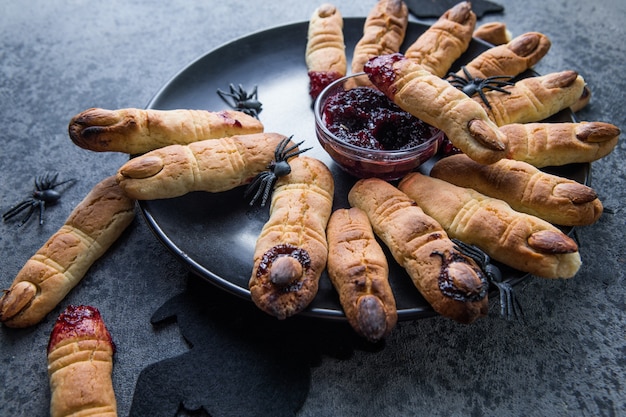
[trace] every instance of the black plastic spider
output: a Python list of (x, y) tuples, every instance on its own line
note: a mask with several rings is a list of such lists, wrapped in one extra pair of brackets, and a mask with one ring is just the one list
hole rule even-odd
[(76, 179), (71, 179), (57, 183), (58, 173), (45, 173), (47, 174), (37, 176), (34, 181), (35, 189), (32, 193), (31, 197), (21, 202), (1, 215), (4, 221), (9, 220), (24, 210), (28, 209), (28, 211), (17, 226), (23, 226), (30, 218), (36, 209), (39, 208), (39, 224), (43, 225), (43, 216), (46, 206), (55, 204), (61, 198), (61, 192), (55, 189), (63, 184), (74, 183)]
[(257, 97), (257, 86), (255, 86), (251, 94), (248, 94), (241, 84), (237, 87), (236, 87), (231, 83), (229, 87), (230, 93), (218, 89), (217, 93), (224, 102), (234, 109), (245, 113), (256, 118), (262, 110), (262, 104)]
[(246, 199), (256, 188), (257, 190), (249, 204), (252, 206), (262, 194), (261, 206), (265, 205), (272, 191), (274, 184), (278, 178), (287, 175), (291, 172), (291, 168), (287, 160), (312, 148), (301, 149), (294, 152), (304, 141), (287, 148), (292, 136), (281, 141), (278, 145), (275, 151), (275, 158), (268, 166), (268, 171), (264, 171), (256, 175), (252, 182), (249, 184), (244, 193)]
[(482, 78), (473, 78), (465, 66), (460, 67), (465, 75), (465, 78), (452, 72), (448, 74), (449, 83), (470, 97), (471, 97), (478, 93), (481, 99), (490, 110), (491, 106), (482, 90), (495, 90), (507, 94), (511, 94), (510, 91), (505, 90), (501, 87), (515, 85), (515, 83), (510, 81), (515, 77), (513, 76), (492, 76), (484, 79)]
[(497, 288), (500, 294), (500, 315), (508, 320), (519, 319), (523, 319), (523, 313), (521, 305), (515, 296), (512, 286), (508, 283), (502, 281), (502, 276), (498, 267), (492, 264), (489, 256), (476, 246), (467, 244), (457, 239), (451, 239), (461, 252), (475, 261), (485, 273), (490, 283)]

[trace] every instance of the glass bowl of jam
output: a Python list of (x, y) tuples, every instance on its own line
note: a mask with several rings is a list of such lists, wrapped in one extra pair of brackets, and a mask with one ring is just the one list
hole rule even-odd
[(386, 180), (396, 180), (414, 170), (436, 154), (444, 138), (444, 133), (401, 109), (381, 92), (369, 83), (355, 82), (367, 80), (367, 74), (359, 73), (338, 79), (326, 87), (317, 98), (314, 104), (316, 134), (320, 143), (333, 160), (346, 172), (358, 178), (376, 177)]

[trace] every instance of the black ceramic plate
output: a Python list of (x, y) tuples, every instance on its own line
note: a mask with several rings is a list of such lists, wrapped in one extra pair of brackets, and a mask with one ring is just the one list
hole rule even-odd
[[(230, 84), (241, 85), (248, 91), (258, 85), (258, 97), (264, 107), (259, 116), (267, 132), (277, 132), (288, 136), (293, 135), (295, 141), (305, 141), (304, 147), (314, 147), (306, 155), (318, 158), (331, 168), (336, 184), (334, 208), (348, 207), (347, 193), (356, 180), (337, 168), (315, 137), (312, 103), (308, 93), (309, 83), (304, 59), (308, 21), (279, 27), (253, 34), (231, 42), (208, 53), (186, 67), (166, 84), (149, 103), (148, 108), (168, 110), (179, 108), (204, 109), (215, 111), (229, 108), (216, 93), (217, 89), (228, 90)], [(254, 248), (258, 236), (269, 215), (268, 207), (250, 207), (243, 197), (243, 186), (231, 191), (217, 194), (203, 193), (191, 193), (179, 198), (141, 202), (140, 207), (150, 227), (168, 249), (195, 273), (228, 292), (249, 299), (248, 282), (251, 273)], [(405, 271), (388, 255), (390, 266), (390, 281), (396, 298), (399, 321), (431, 316), (435, 313), (417, 291)], [(303, 314), (326, 319), (345, 319), (335, 291), (325, 272), (321, 279), (319, 293), (310, 306)], [(354, 46), (362, 35), (363, 18), (346, 18), (344, 28), (347, 56), (351, 57)], [(586, 182), (588, 175), (588, 165), (572, 165), (556, 170), (562, 175)], [(488, 44), (474, 39), (467, 51), (458, 61), (453, 69), (489, 48)], [(428, 28), (424, 25), (410, 22), (402, 51)], [(527, 274), (504, 267), (505, 279), (514, 284), (523, 279)], [(556, 115), (556, 119), (571, 120), (571, 111)]]

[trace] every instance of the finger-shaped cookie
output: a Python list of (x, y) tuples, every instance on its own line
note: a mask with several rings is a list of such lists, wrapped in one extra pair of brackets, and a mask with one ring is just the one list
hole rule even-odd
[(445, 77), (453, 63), (468, 49), (476, 23), (476, 14), (472, 11), (470, 2), (465, 1), (459, 3), (448, 10), (431, 26), (411, 44), (403, 54), (409, 59), (423, 66), (426, 70), (439, 77)]
[(379, 0), (375, 6), (368, 15), (365, 21), (363, 31), (363, 35), (357, 43), (355, 47), (351, 64), (351, 69), (352, 73), (357, 73), (362, 72), (365, 64), (372, 57), (398, 52), (405, 36), (408, 23), (408, 9), (405, 3), (400, 0)]
[(504, 201), (486, 196), (472, 189), (457, 186), (440, 179), (412, 172), (400, 181), (399, 188), (415, 201), (425, 212), (437, 220), (444, 228), (449, 236), (480, 248), (493, 259), (519, 270), (538, 276), (548, 278), (569, 278), (575, 275), (580, 267), (581, 261), (576, 242), (551, 224), (537, 217), (515, 211)]
[(115, 177), (111, 176), (97, 184), (74, 209), (62, 227), (29, 259), (18, 273), (9, 289), (5, 291), (0, 300), (0, 319), (7, 327), (27, 327), (39, 322), (80, 282), (93, 263), (104, 254), (130, 224), (134, 218), (135, 201), (124, 194), (116, 182)]
[(396, 302), (388, 280), (389, 270), (385, 254), (376, 239), (367, 215), (358, 208), (354, 207), (349, 209), (338, 209), (333, 212), (327, 225), (328, 255), (327, 269), (330, 278), (339, 295), (339, 299), (348, 321), (356, 332), (373, 342), (377, 341), (388, 335), (397, 322)]
[(386, 181), (371, 178), (358, 181), (349, 192), (348, 198), (351, 206), (360, 208), (366, 213), (375, 233), (387, 246), (395, 259), (407, 272), (416, 287), (435, 311), (444, 316), (462, 323), (471, 323), (488, 312), (487, 297), (488, 283), (482, 271), (474, 261), (461, 253), (450, 239), (442, 227), (432, 217), (425, 214), (408, 196)]
[(305, 60), (307, 67), (310, 84), (309, 93), (314, 100), (328, 84), (346, 75), (347, 65), (343, 32), (343, 18), (337, 7), (329, 3), (324, 3), (315, 10), (309, 21), (307, 43), (305, 53)]
[(506, 134), (509, 145), (507, 158), (524, 161), (538, 168), (549, 166), (560, 166), (572, 163), (586, 163), (595, 161), (611, 153), (617, 144), (621, 131), (617, 126), (604, 122), (581, 122), (577, 123), (539, 123), (511, 124), (500, 127), (501, 131)]
[(115, 346), (98, 309), (94, 307), (81, 305), (82, 306), (68, 306), (58, 318), (50, 335), (47, 351), (48, 373), (51, 392), (50, 413), (52, 417), (87, 415), (92, 416), (113, 417), (117, 416), (116, 400), (112, 382), (113, 357), (115, 350)]
[(119, 169), (116, 177), (119, 184), (126, 194), (138, 200), (147, 200), (178, 197), (193, 191), (220, 192), (229, 190), (248, 183), (260, 172), (265, 171), (275, 156), (276, 147), (287, 137), (276, 133), (258, 133), (260, 134), (239, 135), (226, 138), (206, 140), (192, 143), (188, 145), (171, 145), (154, 150), (130, 160)]
[(436, 162), (430, 171), (430, 175), (461, 187), (471, 188), (490, 197), (500, 199), (508, 203), (514, 210), (533, 215), (554, 224), (566, 226), (579, 226), (591, 224), (598, 220), (604, 208), (596, 193), (592, 188), (572, 180), (544, 172), (525, 162), (508, 159), (503, 159), (489, 165), (480, 164), (463, 154), (457, 154), (442, 159)]
[(490, 119), (500, 126), (516, 123), (528, 123), (541, 121), (575, 104), (584, 93), (585, 81), (577, 72), (569, 70), (540, 76), (525, 78), (517, 82), (512, 86), (502, 87), (508, 92), (490, 91), (483, 92), (489, 105), (482, 101), (477, 95), (473, 98), (487, 111)]
[(71, 119), (68, 129), (71, 140), (82, 148), (99, 152), (113, 151), (131, 154), (138, 154), (172, 144), (186, 144), (202, 140), (219, 138), (237, 135), (263, 132), (263, 125), (259, 120), (242, 112), (236, 111), (225, 111), (213, 112), (202, 110), (159, 110), (130, 108), (114, 110), (91, 108), (76, 115)]
[[(551, 47), (551, 43), (549, 39), (546, 35), (536, 32), (529, 32), (515, 38), (508, 43), (488, 49), (467, 63), (464, 67), (470, 73), (473, 78), (480, 78), (484, 79), (496, 76), (516, 76), (531, 68), (545, 56)], [(455, 74), (460, 77), (465, 77), (464, 70), (460, 70)]]
[(328, 254), (326, 227), (331, 214), (334, 191), (334, 182), (330, 170), (318, 159), (302, 156), (290, 159), (291, 173), (279, 178), (276, 183), (272, 196), (269, 219), (264, 225), (256, 243), (254, 254), (254, 264), (249, 284), (252, 299), (259, 308), (267, 313), (281, 320), (300, 312), (308, 306), (317, 293), (320, 277), (326, 266)]
[(482, 106), (446, 81), (437, 76), (400, 54), (393, 54), (374, 58), (366, 64), (365, 71), (373, 84), (401, 108), (428, 124), (442, 130), (453, 144), (473, 159), (482, 163), (492, 163), (505, 156), (507, 148), (506, 137), (490, 119)]

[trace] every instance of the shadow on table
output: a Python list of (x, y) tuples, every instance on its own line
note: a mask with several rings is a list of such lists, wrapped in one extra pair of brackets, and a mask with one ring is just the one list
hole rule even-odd
[(168, 301), (153, 314), (151, 321), (154, 326), (162, 326), (177, 322), (181, 333), (191, 348), (188, 352), (153, 364), (145, 368), (139, 375), (129, 416), (168, 416), (185, 415), (238, 416), (258, 415), (265, 416), (293, 416), (306, 400), (310, 384), (310, 368), (320, 363), (323, 355), (344, 359), (350, 358), (355, 349), (366, 350), (381, 350), (384, 344), (372, 345), (355, 335), (346, 322), (327, 322), (304, 317), (295, 317), (280, 321), (258, 310), (253, 303), (228, 294), (190, 273), (186, 290)]

